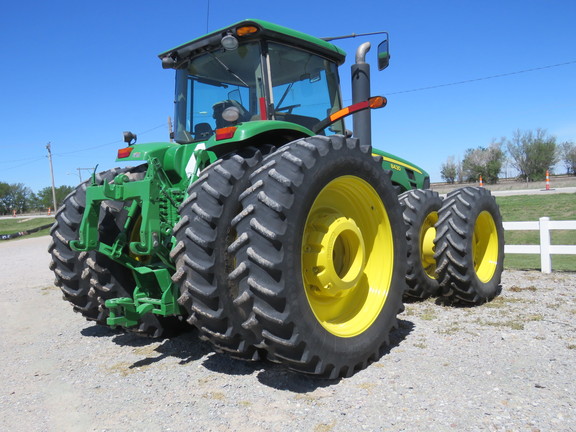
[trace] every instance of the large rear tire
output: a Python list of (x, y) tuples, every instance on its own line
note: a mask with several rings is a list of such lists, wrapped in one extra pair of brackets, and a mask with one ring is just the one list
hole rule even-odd
[(500, 284), (504, 258), (504, 240), (502, 220), (497, 203), (487, 189), (476, 187), (465, 187), (454, 191), (447, 196), (439, 213), (439, 219), (436, 225), (437, 234), (435, 254), (438, 278), (441, 286), (441, 295), (452, 302), (473, 305), (485, 303), (498, 295), (501, 289)]
[(438, 193), (430, 190), (417, 189), (404, 192), (398, 198), (403, 210), (403, 216), (406, 227), (406, 237), (408, 245), (406, 283), (407, 281), (407, 289), (404, 294), (405, 299), (423, 299), (437, 294), (439, 287), (436, 272), (436, 261), (434, 257), (434, 241), (436, 234), (435, 224), (438, 220), (438, 212), (442, 206), (442, 200)]
[(252, 309), (244, 325), (254, 333), (271, 360), (284, 363), (291, 369), (328, 378), (349, 376), (380, 357), (389, 341), (389, 333), (397, 324), (397, 315), (402, 309), (406, 251), (401, 209), (388, 172), (382, 170), (378, 160), (373, 159), (370, 146), (360, 146), (358, 140), (334, 136), (305, 138), (286, 145), (264, 160), (261, 168), (252, 175), (252, 185), (242, 200), (244, 211), (236, 218), (238, 238), (233, 247), (236, 251), (237, 267), (232, 276), (237, 278), (241, 292), (239, 305)]
[[(90, 181), (86, 181), (78, 186), (73, 192), (66, 197), (62, 205), (56, 214), (55, 222), (50, 231), (52, 239), (49, 249), (51, 256), (50, 268), (55, 274), (55, 283), (62, 291), (64, 299), (72, 304), (74, 311), (81, 313), (87, 319), (105, 325), (108, 315), (108, 311), (104, 306), (105, 299), (129, 296), (128, 291), (121, 285), (109, 280), (103, 272), (106, 267), (114, 265), (112, 261), (104, 257), (98, 257), (99, 264), (97, 264), (97, 255), (95, 251), (85, 252), (78, 252), (71, 249), (69, 241), (78, 239), (80, 226), (86, 203), (86, 187)], [(111, 181), (119, 174), (127, 171), (118, 168), (96, 174), (96, 184), (102, 184), (105, 180)], [(106, 288), (102, 287), (98, 279), (107, 281)]]
[(235, 357), (250, 360), (258, 360), (261, 354), (253, 345), (256, 341), (252, 333), (240, 326), (246, 319), (234, 302), (239, 296), (238, 285), (227, 276), (235, 267), (234, 259), (227, 249), (236, 238), (236, 231), (231, 225), (231, 221), (242, 209), (238, 197), (250, 184), (249, 176), (262, 160), (264, 154), (270, 153), (274, 148), (270, 146), (263, 146), (260, 150), (253, 147), (244, 148), (219, 160), (204, 170), (197, 181), (188, 188), (188, 197), (179, 209), (181, 219), (174, 229), (177, 244), (171, 254), (177, 269), (173, 279), (180, 287), (181, 294), (179, 301), (189, 314), (188, 322), (198, 328), (201, 339), (210, 341), (217, 351), (227, 353)]

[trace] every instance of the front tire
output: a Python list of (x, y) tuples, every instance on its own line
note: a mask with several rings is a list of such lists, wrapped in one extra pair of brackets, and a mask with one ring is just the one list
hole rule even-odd
[(437, 232), (435, 257), (437, 262), (437, 272), (441, 287), (441, 295), (452, 302), (473, 305), (482, 304), (498, 295), (501, 289), (500, 284), (504, 258), (504, 234), (502, 220), (497, 203), (487, 189), (476, 187), (464, 187), (448, 194), (439, 213), (439, 218), (436, 228)]
[(406, 251), (401, 210), (389, 175), (371, 155), (370, 146), (360, 146), (358, 140), (335, 136), (329, 138), (317, 136), (296, 141), (286, 145), (264, 160), (261, 168), (252, 177), (252, 184), (242, 202), (244, 210), (237, 219), (238, 240), (235, 245), (238, 266), (234, 273), (251, 309), (244, 326), (252, 331), (267, 351), (269, 359), (286, 364), (290, 369), (327, 378), (349, 376), (380, 357), (389, 340), (389, 333), (397, 324), (396, 316), (402, 309)]
[(403, 216), (406, 227), (406, 239), (408, 244), (407, 267), (406, 279), (407, 289), (404, 294), (405, 299), (424, 299), (437, 294), (440, 287), (438, 281), (436, 273), (436, 261), (434, 257), (434, 241), (436, 234), (436, 230), (434, 226), (438, 220), (438, 212), (442, 206), (442, 199), (436, 191), (417, 189), (404, 192), (398, 198), (403, 210)]

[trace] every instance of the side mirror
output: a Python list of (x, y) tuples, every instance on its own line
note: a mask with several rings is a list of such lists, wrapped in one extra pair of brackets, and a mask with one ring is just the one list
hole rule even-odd
[(386, 39), (379, 44), (377, 52), (378, 60), (378, 70), (380, 71), (388, 67), (390, 58), (388, 38), (388, 34), (386, 34)]

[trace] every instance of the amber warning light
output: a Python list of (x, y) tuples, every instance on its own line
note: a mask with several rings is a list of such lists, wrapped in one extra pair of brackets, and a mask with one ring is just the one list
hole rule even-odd
[(361, 111), (367, 109), (376, 109), (384, 107), (387, 103), (387, 99), (382, 96), (376, 96), (372, 97), (365, 101), (359, 102), (341, 109), (315, 125), (312, 129), (316, 132), (320, 131), (326, 127), (342, 118), (352, 114), (356, 112)]
[(237, 129), (237, 127), (232, 126), (230, 127), (226, 127), (218, 129), (217, 128), (215, 132), (217, 141), (226, 139), (230, 139), (233, 138), (235, 133)]
[(118, 150), (117, 158), (120, 159), (129, 157), (134, 148), (135, 147), (127, 147)]
[(236, 33), (239, 37), (245, 36), (249, 34), (253, 34), (257, 32), (258, 32), (258, 28), (254, 26), (245, 26), (237, 28)]
[(341, 118), (362, 110), (369, 108), (374, 109), (380, 108), (385, 106), (387, 102), (386, 98), (382, 96), (375, 96), (377, 97), (372, 97), (366, 101), (364, 101), (351, 105), (340, 110), (330, 116), (330, 120), (333, 122)]

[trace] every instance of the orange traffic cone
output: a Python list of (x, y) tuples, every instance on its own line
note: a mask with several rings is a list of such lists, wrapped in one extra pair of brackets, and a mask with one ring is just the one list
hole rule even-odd
[(549, 170), (547, 170), (546, 173), (546, 190), (550, 190), (550, 185)]
[(51, 209), (49, 206), (48, 211), (48, 216), (52, 215), (51, 214)]
[(482, 187), (483, 187), (483, 181), (482, 176), (480, 176), (479, 181), (479, 186)]

